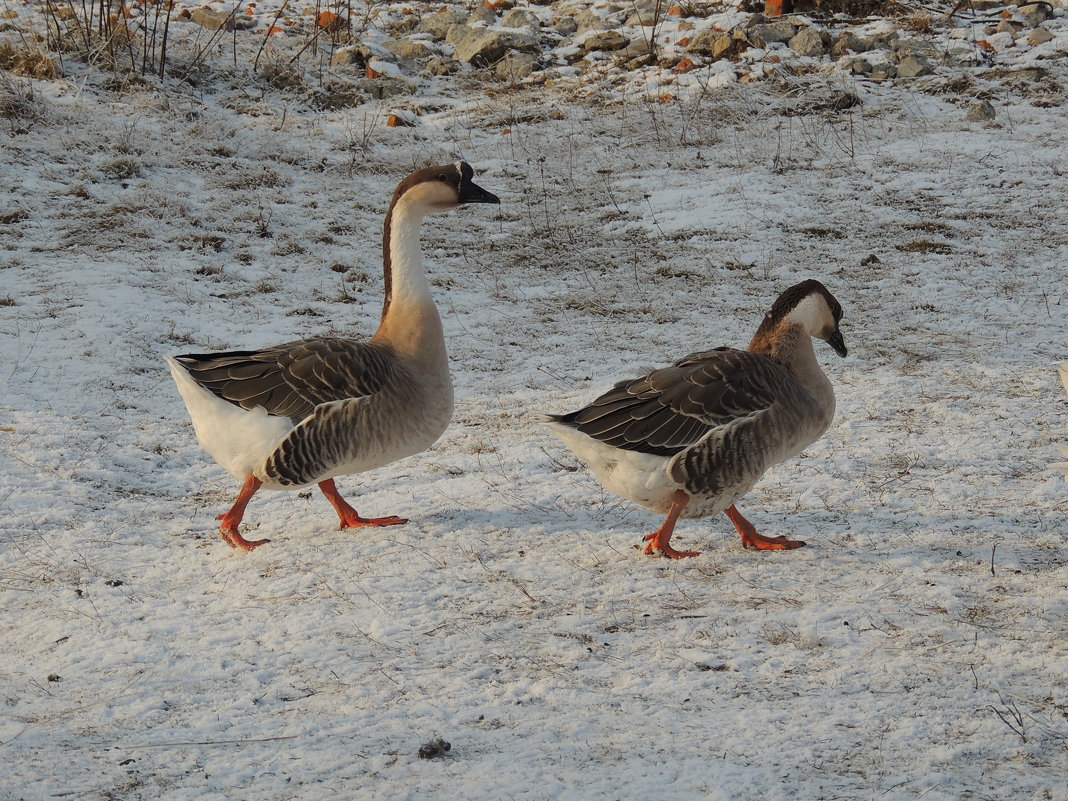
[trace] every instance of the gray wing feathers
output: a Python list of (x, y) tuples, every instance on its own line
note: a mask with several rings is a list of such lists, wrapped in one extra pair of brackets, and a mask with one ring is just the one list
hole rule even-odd
[(309, 415), (320, 404), (375, 394), (389, 380), (392, 362), (388, 351), (380, 345), (337, 338), (318, 338), (293, 342), (256, 351), (236, 351), (214, 354), (190, 354), (176, 357), (198, 384), (225, 400), (246, 409), (263, 408), (270, 414), (300, 420)]
[(291, 431), (266, 461), (264, 468), (265, 475), (283, 486), (300, 486), (317, 480), (348, 459), (356, 446), (352, 422), (358, 413), (357, 408), (362, 402), (359, 398), (318, 405), (313, 413)]
[(641, 378), (620, 382), (588, 406), (575, 412), (554, 418), (614, 447), (657, 455), (671, 455), (695, 445), (717, 428), (761, 412), (771, 407), (776, 398), (775, 385), (793, 378), (787, 370), (761, 355), (727, 348), (691, 354), (668, 368), (654, 371)]

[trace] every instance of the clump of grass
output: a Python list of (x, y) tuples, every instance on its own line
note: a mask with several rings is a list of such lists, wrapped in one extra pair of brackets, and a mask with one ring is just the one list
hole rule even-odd
[(264, 82), (273, 87), (285, 91), (301, 91), (307, 87), (301, 70), (288, 63), (274, 62), (269, 62), (264, 64), (260, 71), (260, 76)]
[(8, 225), (18, 223), (30, 217), (30, 212), (25, 209), (17, 209), (13, 211), (0, 213), (0, 225)]
[(904, 252), (910, 252), (943, 254), (949, 254), (954, 252), (953, 246), (948, 243), (929, 240), (917, 240), (895, 246), (897, 249)]
[(0, 298), (0, 307), (8, 307), (16, 305), (16, 301), (14, 299), (11, 295), (7, 295)]
[(62, 73), (59, 65), (40, 48), (26, 46), (10, 41), (0, 42), (0, 68), (4, 69), (16, 76), (36, 79), (49, 80), (60, 77)]
[(339, 81), (326, 82), (322, 87), (315, 90), (309, 99), (309, 105), (313, 108), (320, 111), (328, 111), (345, 109), (361, 105), (368, 101), (368, 97), (361, 89), (354, 85)]
[(12, 133), (25, 133), (28, 129), (27, 124), (41, 119), (44, 115), (43, 101), (34, 93), (32, 84), (28, 79), (24, 82), (9, 78), (5, 79), (0, 78), (0, 119), (7, 119), (10, 123)]
[(141, 167), (140, 163), (133, 159), (126, 157), (120, 157), (107, 162), (101, 165), (100, 169), (105, 177), (115, 180), (126, 180), (141, 176)]

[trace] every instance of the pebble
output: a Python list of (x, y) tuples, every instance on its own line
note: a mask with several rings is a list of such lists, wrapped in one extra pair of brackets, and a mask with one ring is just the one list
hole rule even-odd
[(897, 77), (910, 78), (930, 75), (934, 74), (934, 69), (930, 62), (922, 56), (906, 56), (897, 64)]
[(994, 120), (996, 116), (995, 108), (987, 101), (981, 101), (971, 105), (965, 115), (965, 120), (969, 122), (985, 122)]

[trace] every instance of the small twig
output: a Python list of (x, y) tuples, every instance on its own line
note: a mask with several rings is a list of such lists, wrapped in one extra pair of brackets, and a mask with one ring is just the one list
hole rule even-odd
[(1027, 741), (1025, 734), (1022, 715), (1014, 702), (1006, 702), (999, 692), (999, 701), (1006, 706), (1004, 713), (992, 705), (988, 705), (987, 708), (994, 712), (1013, 732), (1020, 736), (1022, 741), (1026, 743)]
[(204, 745), (235, 745), (290, 740), (297, 739), (297, 735), (228, 740), (194, 741), (180, 741), (157, 743), (149, 743), (119, 747), (128, 750), (151, 748), (174, 747)]
[(995, 543), (992, 550), (990, 561), (990, 571), (992, 576), (995, 576), (994, 557), (996, 550), (997, 544)]

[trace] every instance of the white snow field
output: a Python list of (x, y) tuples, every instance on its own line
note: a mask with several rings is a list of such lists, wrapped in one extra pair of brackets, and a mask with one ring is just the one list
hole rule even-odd
[[(0, 799), (578, 801), (1068, 799), (1068, 484), (1057, 470), (1068, 405), (1055, 365), (1068, 355), (1068, 143), (1062, 104), (1035, 104), (1009, 81), (975, 79), (963, 96), (950, 75), (882, 85), (823, 75), (713, 88), (664, 103), (600, 89), (582, 97), (546, 86), (501, 93), (462, 76), (420, 90), (418, 127), (385, 128), (389, 100), (315, 114), (249, 81), (160, 89), (115, 86), (86, 69), (52, 81), (0, 80)], [(465, 158), (503, 205), (465, 208), (426, 222), (423, 253), (444, 320), (458, 398), (454, 424), (429, 452), (337, 484), (361, 514), (409, 516), (406, 526), (341, 532), (320, 493), (259, 493), (249, 506), (242, 534), (272, 542), (248, 554), (226, 546), (213, 519), (231, 504), (239, 486), (201, 450), (163, 360), (168, 354), (261, 347), (312, 334), (370, 335), (381, 310), (381, 221), (394, 185), (415, 167)], [(843, 304), (847, 359), (815, 343), (839, 397), (835, 421), (820, 442), (772, 472), (738, 506), (763, 533), (808, 541), (795, 552), (747, 552), (725, 517), (680, 523), (672, 544), (703, 553), (678, 561), (643, 556), (635, 547), (660, 518), (606, 494), (538, 418), (578, 407), (616, 381), (707, 347), (746, 344), (770, 303), (791, 283), (820, 278)], [(964, 122), (964, 109), (980, 95), (998, 109), (994, 123)], [(439, 736), (452, 745), (442, 758), (420, 759), (419, 746)], [(1051, 81), (1068, 80), (1064, 59), (1046, 64)], [(862, 102), (838, 111), (833, 98), (848, 90)]]

